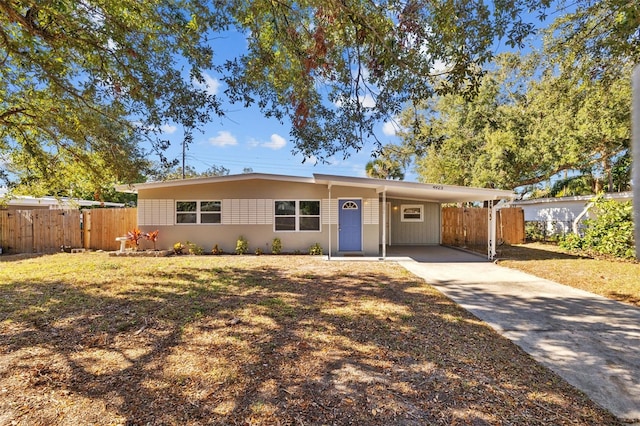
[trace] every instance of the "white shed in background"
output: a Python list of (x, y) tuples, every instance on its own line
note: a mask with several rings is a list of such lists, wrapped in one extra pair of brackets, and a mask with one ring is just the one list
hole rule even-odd
[[(593, 218), (593, 213), (585, 210), (595, 196), (593, 195), (588, 195), (584, 196), (579, 196), (522, 200), (514, 201), (508, 204), (512, 207), (519, 207), (523, 209), (525, 222), (541, 222), (545, 223), (545, 228), (549, 235), (559, 234), (563, 235), (572, 232), (573, 224), (576, 219), (581, 219)], [(629, 201), (633, 199), (633, 192), (628, 192), (610, 193), (604, 194), (604, 198), (619, 201)]]

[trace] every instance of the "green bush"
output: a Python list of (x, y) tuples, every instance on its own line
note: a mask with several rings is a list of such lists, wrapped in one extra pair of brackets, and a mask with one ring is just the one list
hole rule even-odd
[(183, 254), (183, 251), (185, 247), (181, 242), (178, 242), (173, 245), (173, 249), (175, 254)]
[(203, 248), (199, 246), (195, 243), (187, 241), (186, 243), (187, 245), (189, 254), (194, 255), (202, 255), (204, 250), (203, 249)]
[(634, 258), (635, 252), (633, 222), (633, 208), (631, 202), (619, 202), (611, 200), (606, 200), (598, 196), (595, 200), (594, 210), (597, 219), (586, 220), (583, 238), (573, 235), (569, 235), (561, 241), (560, 246), (569, 249), (581, 249), (587, 252), (627, 259)]
[(323, 250), (321, 246), (317, 243), (316, 243), (310, 247), (309, 252), (310, 255), (321, 255), (323, 254)]
[(598, 199), (595, 206), (596, 210), (597, 218), (593, 220), (586, 221), (586, 228), (583, 240), (583, 247), (600, 254), (604, 254), (622, 258), (630, 258), (634, 257), (633, 218), (633, 207), (630, 201), (622, 203), (611, 200), (606, 200)]
[(247, 240), (242, 236), (240, 236), (237, 241), (235, 251), (236, 254), (241, 255), (248, 253), (249, 249), (249, 245)]
[(277, 237), (273, 239), (271, 247), (271, 253), (274, 254), (280, 254), (282, 250), (282, 243), (280, 239), (280, 238)]
[(223, 249), (219, 248), (218, 244), (215, 244), (212, 249), (212, 254), (215, 255), (220, 255), (224, 253)]
[(534, 242), (541, 241), (546, 241), (546, 222), (542, 221), (525, 221), (525, 230), (526, 240)]
[(558, 246), (562, 248), (567, 250), (574, 251), (582, 249), (582, 239), (579, 235), (573, 234), (568, 234), (560, 239)]

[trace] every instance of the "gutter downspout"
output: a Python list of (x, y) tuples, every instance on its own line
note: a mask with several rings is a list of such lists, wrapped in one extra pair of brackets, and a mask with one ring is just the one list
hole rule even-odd
[(572, 224), (572, 231), (575, 235), (579, 235), (578, 229), (578, 225), (580, 221), (588, 212), (594, 205), (596, 203), (592, 202), (589, 202), (583, 210), (574, 220)]

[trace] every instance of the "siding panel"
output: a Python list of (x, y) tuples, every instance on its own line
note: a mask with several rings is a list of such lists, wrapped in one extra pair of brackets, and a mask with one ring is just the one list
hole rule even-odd
[(377, 199), (370, 198), (364, 200), (363, 215), (363, 225), (375, 225), (379, 224), (379, 216), (380, 214), (379, 209), (379, 200)]
[(159, 226), (174, 225), (175, 203), (173, 199), (140, 199), (138, 202), (138, 209), (137, 218), (139, 226)]
[(321, 199), (321, 206), (322, 224), (325, 225), (333, 224), (337, 224), (338, 220), (338, 199)]
[(222, 225), (269, 225), (273, 223), (273, 212), (272, 208), (273, 200), (269, 199), (222, 199)]
[[(440, 243), (440, 205), (436, 203), (417, 202), (412, 200), (403, 200), (394, 199), (388, 200), (391, 204), (391, 216), (390, 220), (391, 228), (391, 244), (404, 245), (428, 245)], [(419, 204), (423, 206), (424, 218), (423, 222), (402, 222), (401, 217), (401, 206), (404, 204)]]

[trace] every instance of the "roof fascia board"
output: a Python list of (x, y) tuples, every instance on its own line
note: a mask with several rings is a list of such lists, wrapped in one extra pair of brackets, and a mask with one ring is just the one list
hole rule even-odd
[[(471, 201), (480, 201), (502, 199), (513, 199), (515, 194), (509, 191), (424, 183), (386, 180), (381, 179), (319, 174), (313, 174), (313, 178), (261, 173), (250, 173), (237, 175), (219, 176), (160, 182), (154, 182), (129, 185), (120, 185), (115, 188), (119, 191), (136, 193), (142, 189), (151, 189), (177, 187), (188, 185), (193, 185), (250, 180), (254, 179), (327, 185), (327, 187), (338, 186), (356, 187), (373, 189), (378, 193), (386, 192), (388, 196), (406, 199), (413, 199), (438, 203), (443, 203)], [(416, 191), (416, 194), (407, 194), (407, 191)], [(438, 197), (438, 193), (446, 194), (446, 196)]]
[(511, 199), (515, 197), (514, 193), (510, 191), (479, 188), (475, 188), (438, 184), (386, 180), (370, 178), (337, 176), (338, 175), (314, 174), (315, 179), (320, 183), (337, 185), (341, 183), (355, 186), (375, 188), (379, 193), (383, 191), (393, 191), (393, 189), (399, 189), (434, 190), (467, 195), (486, 197), (482, 200), (499, 199), (504, 198)]
[(116, 190), (120, 192), (127, 192), (136, 193), (141, 189), (151, 189), (175, 187), (187, 185), (194, 185), (214, 183), (219, 183), (257, 179), (264, 180), (269, 180), (302, 183), (316, 183), (313, 178), (272, 174), (256, 173), (247, 173), (247, 174), (216, 176), (175, 180), (158, 182), (141, 183), (129, 185), (120, 185), (116, 186)]

